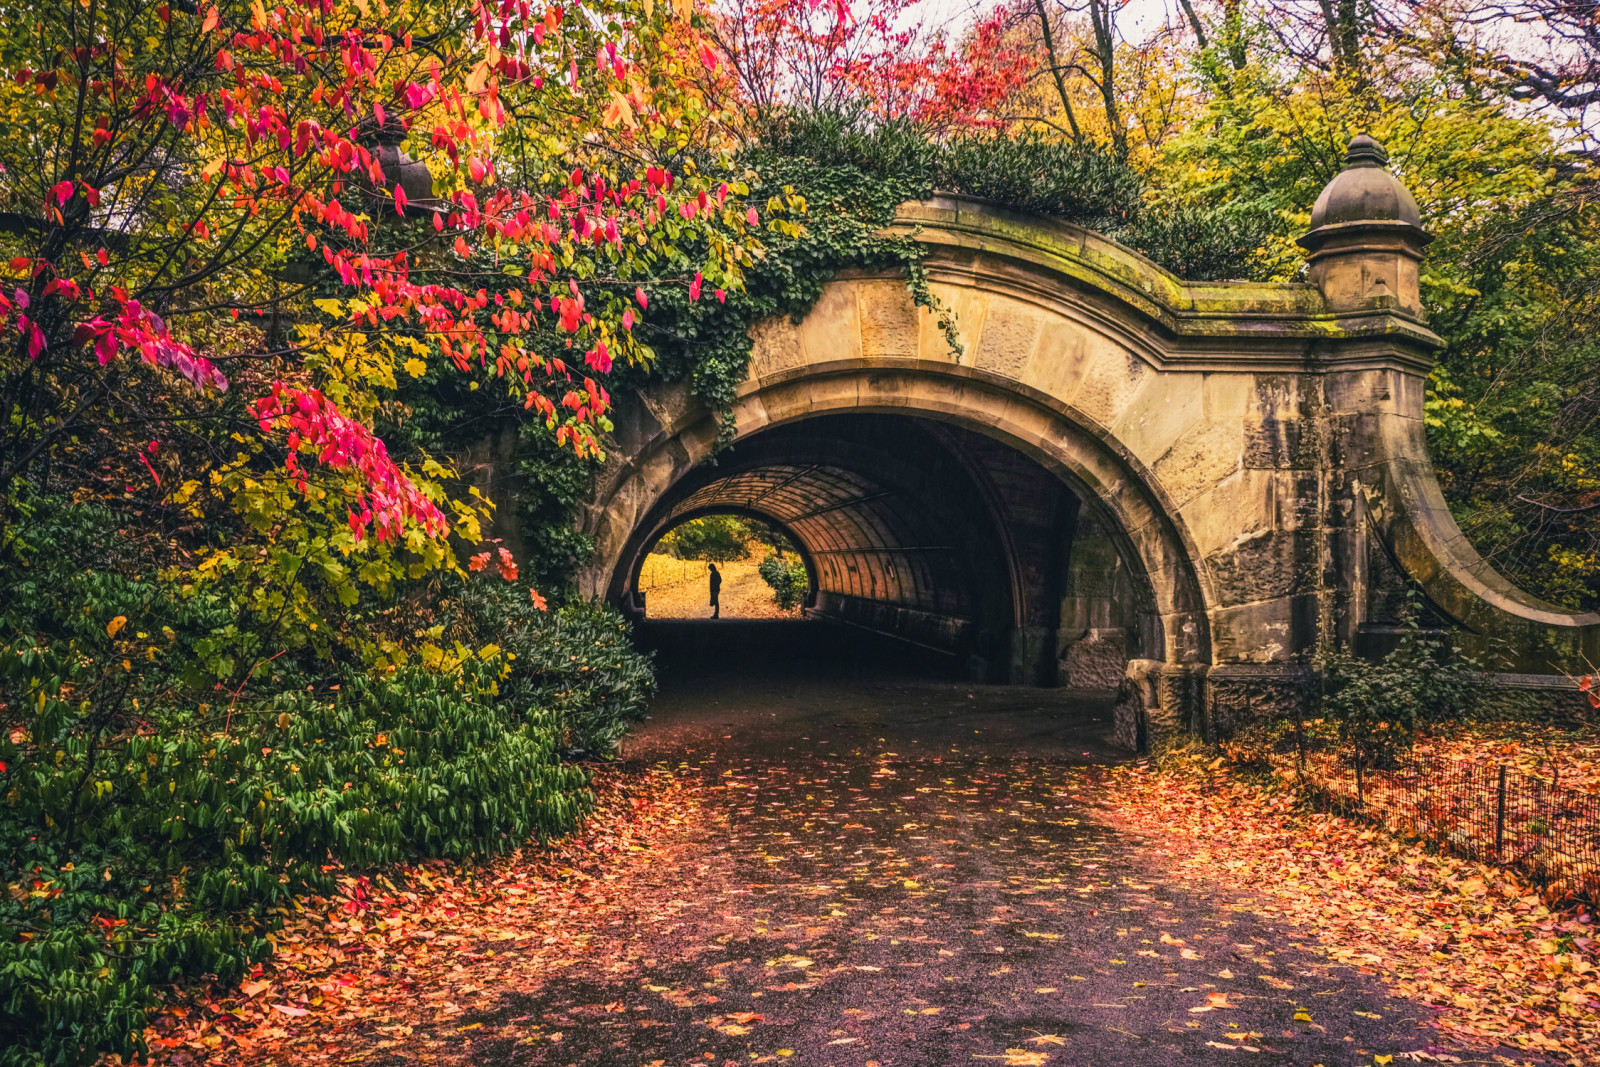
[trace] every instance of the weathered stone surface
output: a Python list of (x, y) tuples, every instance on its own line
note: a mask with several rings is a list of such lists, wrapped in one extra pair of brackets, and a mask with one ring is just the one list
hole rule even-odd
[(1043, 314), (1019, 301), (994, 301), (988, 309), (974, 363), (978, 369), (1017, 379), (1021, 378), (1037, 347), (1044, 320)]
[(1107, 351), (1099, 354), (1087, 367), (1081, 386), (1075, 394), (1075, 406), (1087, 417), (1102, 425), (1109, 426), (1126, 410), (1144, 382), (1156, 373), (1152, 367), (1130, 352)]
[(1195, 497), (1219, 484), (1222, 480), (1241, 468), (1242, 426), (1237, 422), (1229, 420), (1215, 423), (1202, 423), (1183, 435), (1154, 465), (1156, 475), (1172, 500), (1180, 507)]
[(762, 378), (782, 371), (791, 370), (804, 365), (805, 359), (797, 332), (782, 319), (768, 319), (751, 328), (752, 350), (750, 375), (754, 378)]
[(1314, 470), (1318, 465), (1319, 451), (1315, 429), (1299, 419), (1282, 420), (1271, 418), (1246, 427), (1243, 460), (1245, 468)]
[[(1132, 752), (1147, 752), (1150, 742), (1170, 731), (1160, 709), (1159, 681), (1163, 665), (1159, 660), (1137, 659), (1128, 662), (1120, 684), (1113, 712), (1113, 743)], [(1152, 730), (1153, 719), (1156, 723)]]
[(863, 281), (855, 284), (860, 328), (860, 343), (862, 355), (867, 358), (915, 358), (918, 353), (918, 311), (909, 292), (903, 283), (895, 281)]
[(1310, 712), (1317, 687), (1317, 677), (1310, 669), (1300, 665), (1264, 666), (1228, 665), (1214, 667), (1207, 673), (1205, 687), (1206, 734), (1223, 739), (1248, 725)]
[(1060, 662), (1060, 679), (1063, 686), (1075, 689), (1117, 689), (1129, 658), (1127, 635), (1123, 629), (1088, 629), (1068, 646)]
[(1319, 579), (1318, 537), (1311, 531), (1290, 530), (1265, 532), (1243, 539), (1230, 548), (1207, 557), (1206, 562), (1212, 574), (1217, 602), (1223, 605), (1243, 604), (1314, 591)]

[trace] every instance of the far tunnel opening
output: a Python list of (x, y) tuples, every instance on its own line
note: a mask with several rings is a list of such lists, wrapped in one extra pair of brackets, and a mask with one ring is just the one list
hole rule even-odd
[[(752, 433), (672, 485), (636, 529), (612, 578), (611, 599), (636, 617), (640, 641), (672, 661), (821, 658), (838, 670), (854, 659), (896, 663), (907, 671), (992, 683), (1098, 690), (1115, 689), (1129, 659), (1159, 657), (1163, 642), (1153, 592), (1125, 535), (1089, 492), (1013, 444), (964, 425), (911, 415), (875, 412), (820, 415)], [(808, 571), (809, 586), (799, 619), (691, 621), (671, 618), (660, 593), (652, 600), (651, 552), (685, 524), (716, 515), (748, 519), (790, 538)]]
[[(635, 609), (653, 620), (766, 620), (803, 618), (804, 609), (816, 603), (815, 566), (795, 536), (771, 519), (746, 510), (712, 509), (681, 515), (648, 546), (639, 565), (632, 596)], [(714, 583), (718, 595), (710, 595)]]

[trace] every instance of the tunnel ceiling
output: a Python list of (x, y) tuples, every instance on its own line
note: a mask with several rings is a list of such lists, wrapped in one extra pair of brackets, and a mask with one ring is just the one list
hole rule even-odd
[(977, 435), (917, 418), (891, 415), (824, 416), (754, 435), (717, 459), (717, 467), (697, 469), (666, 495), (637, 538), (636, 564), (659, 536), (686, 518), (713, 512), (746, 513), (765, 519), (786, 530), (809, 556), (818, 590), (834, 602), (868, 602), (926, 616), (1011, 627), (1026, 610), (1024, 586), (1038, 576), (1019, 572), (1013, 559), (1018, 506), (1053, 531), (1064, 509), (1076, 513), (1076, 499), (1059, 480), (1022, 455)]

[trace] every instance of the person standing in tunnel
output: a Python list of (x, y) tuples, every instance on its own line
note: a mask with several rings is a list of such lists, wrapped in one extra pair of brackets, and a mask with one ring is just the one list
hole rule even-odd
[(720, 605), (719, 601), (722, 578), (715, 564), (711, 562), (708, 566), (709, 572), (709, 585), (710, 605), (712, 609), (711, 618), (720, 618)]

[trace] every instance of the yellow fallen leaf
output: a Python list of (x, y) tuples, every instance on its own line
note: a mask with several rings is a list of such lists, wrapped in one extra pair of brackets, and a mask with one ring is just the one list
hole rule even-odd
[(1305, 1012), (1301, 1011), (1296, 1013), (1292, 1016), (1294, 1021), (1299, 1021), (1308, 1023), (1312, 1022), (1310, 1015)]

